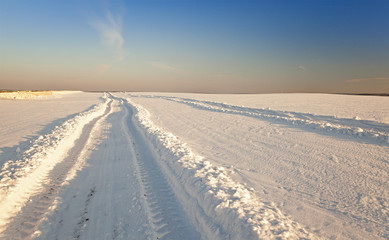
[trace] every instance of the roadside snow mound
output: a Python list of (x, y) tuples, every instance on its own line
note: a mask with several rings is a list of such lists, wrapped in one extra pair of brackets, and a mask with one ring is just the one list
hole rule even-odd
[(2, 231), (9, 220), (19, 212), (31, 196), (38, 192), (42, 186), (48, 181), (47, 176), (52, 169), (67, 156), (68, 152), (73, 146), (82, 133), (84, 126), (96, 118), (104, 114), (110, 100), (104, 97), (106, 101), (97, 105), (92, 109), (86, 112), (82, 112), (73, 118), (68, 120), (61, 125), (56, 127), (51, 133), (41, 136), (32, 142), (30, 149), (20, 154), (20, 159), (15, 161), (10, 160), (4, 163), (0, 172), (0, 232)]
[(232, 180), (228, 173), (233, 169), (214, 166), (202, 157), (196, 154), (173, 134), (154, 124), (150, 118), (150, 113), (143, 107), (127, 99), (129, 103), (136, 108), (136, 119), (145, 132), (147, 138), (151, 141), (161, 158), (161, 167), (170, 181), (179, 200), (188, 213), (191, 221), (202, 235), (203, 239), (317, 239), (317, 237), (308, 232), (296, 222), (286, 216), (271, 202), (264, 201), (257, 196), (253, 189)]

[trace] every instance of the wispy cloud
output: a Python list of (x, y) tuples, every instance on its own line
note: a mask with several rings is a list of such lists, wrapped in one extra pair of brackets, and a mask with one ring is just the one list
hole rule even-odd
[(110, 11), (106, 9), (106, 14), (104, 18), (100, 19), (95, 19), (90, 22), (91, 26), (96, 29), (96, 30), (100, 36), (102, 41), (105, 46), (109, 48), (113, 55), (114, 59), (112, 63), (106, 64), (101, 64), (98, 68), (97, 72), (102, 73), (106, 72), (113, 64), (121, 61), (125, 59), (126, 52), (123, 47), (124, 39), (122, 33), (122, 23), (121, 16), (117, 14), (115, 15)]
[(304, 72), (306, 72), (306, 67), (302, 65), (298, 66), (298, 68)]
[(389, 77), (377, 77), (375, 78), (368, 78), (354, 79), (346, 80), (347, 83), (377, 83), (388, 82), (389, 84)]
[(158, 69), (164, 70), (165, 71), (178, 73), (179, 72), (183, 72), (183, 70), (179, 68), (173, 66), (169, 64), (162, 62), (153, 61), (148, 63), (150, 64), (150, 65)]

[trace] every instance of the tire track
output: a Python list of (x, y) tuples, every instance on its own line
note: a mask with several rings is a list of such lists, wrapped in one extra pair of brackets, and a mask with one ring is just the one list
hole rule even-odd
[[(295, 208), (300, 202), (306, 202), (298, 206), (304, 206), (308, 204), (316, 211), (336, 217), (336, 222), (328, 223), (324, 219), (322, 226), (316, 227), (317, 231), (326, 232), (329, 237), (342, 222), (345, 230), (344, 236), (362, 236), (374, 229), (383, 230), (387, 217), (387, 193), (381, 189), (385, 189), (385, 158), (387, 151), (379, 145), (366, 144), (358, 142), (346, 142), (342, 145), (341, 139), (315, 136), (309, 131), (305, 131), (301, 134), (299, 129), (292, 128), (287, 130), (282, 130), (279, 136), (275, 131), (273, 136), (269, 137), (268, 133), (283, 127), (281, 124), (269, 124), (265, 131), (258, 132), (260, 125), (268, 122), (234, 114), (227, 114), (216, 111), (207, 111), (203, 109), (193, 109), (192, 105), (183, 106), (178, 102), (156, 97), (156, 98), (134, 100), (152, 112), (151, 117), (143, 117), (141, 122), (151, 119), (157, 121), (162, 128), (154, 130), (156, 135), (164, 134), (164, 130), (171, 131), (182, 139), (204, 157), (229, 171), (232, 162), (238, 182), (247, 183), (249, 179), (255, 183), (260, 196), (275, 202), (289, 214), (290, 212), (300, 214), (302, 208)], [(307, 217), (308, 223), (302, 217), (298, 220), (309, 226), (311, 220)], [(237, 121), (244, 124), (245, 129), (241, 129)], [(296, 205), (291, 204), (288, 198), (292, 198)], [(384, 229), (380, 236), (387, 236)], [(255, 172), (250, 172), (251, 163)], [(262, 185), (266, 191), (262, 194)], [(273, 178), (274, 182), (266, 181)], [(178, 149), (173, 144), (172, 149)], [(242, 177), (249, 177), (241, 181)], [(309, 138), (312, 134), (315, 138)]]
[(123, 109), (126, 114), (122, 122), (125, 129), (125, 133), (127, 140), (132, 147), (135, 155), (137, 177), (140, 184), (141, 189), (140, 193), (144, 207), (153, 231), (152, 235), (154, 239), (199, 239), (200, 237), (192, 225), (191, 226), (181, 205), (177, 200), (175, 195), (168, 181), (164, 175), (157, 160), (158, 157), (153, 154), (155, 152), (147, 142), (133, 123), (133, 111), (128, 105), (124, 104)]
[(159, 98), (187, 105), (201, 110), (246, 116), (283, 124), (295, 127), (299, 127), (324, 134), (330, 133), (334, 133), (338, 136), (350, 136), (357, 140), (363, 140), (369, 143), (388, 145), (389, 143), (389, 127), (387, 124), (356, 119), (340, 119), (328, 116), (322, 116), (304, 113), (280, 111), (268, 109), (260, 109), (241, 106), (230, 105), (228, 104), (209, 101), (204, 101), (187, 98), (141, 95), (129, 95), (133, 97)]
[(74, 173), (71, 171), (76, 171), (75, 167), (79, 169), (82, 164), (81, 162), (85, 160), (85, 152), (88, 152), (91, 145), (86, 143), (93, 137), (93, 132), (98, 131), (99, 125), (110, 114), (112, 101), (109, 101), (103, 114), (95, 118), (83, 127), (81, 136), (74, 143), (73, 147), (68, 152), (66, 157), (58, 163), (48, 172), (42, 172), (39, 178), (32, 179), (34, 180), (36, 189), (29, 193), (32, 195), (17, 215), (13, 217), (2, 234), (0, 236), (9, 239), (30, 239), (39, 236), (40, 233), (38, 229), (39, 225), (44, 221), (45, 217), (51, 210), (55, 209), (57, 202), (57, 196), (63, 185), (67, 183)]
[(173, 183), (175, 192), (180, 202), (184, 205), (193, 223), (205, 239), (302, 239), (317, 239), (317, 237), (308, 232), (298, 223), (287, 217), (272, 203), (258, 198), (252, 190), (241, 184), (232, 180), (227, 170), (222, 167), (214, 166), (202, 157), (197, 155), (175, 136), (171, 133), (156, 125), (150, 119), (150, 113), (143, 107), (127, 99), (137, 112), (136, 119), (139, 126), (161, 156), (160, 163), (165, 175), (169, 178), (169, 182)]
[(176, 197), (169, 182), (158, 164), (158, 156), (154, 155), (154, 151), (135, 126), (132, 120), (133, 116), (132, 110), (123, 100), (113, 97), (112, 112), (107, 118), (104, 126), (110, 126), (106, 129), (105, 138), (90, 155), (87, 166), (79, 173), (75, 177), (59, 196), (62, 200), (56, 209), (41, 226), (42, 235), (38, 239), (62, 239), (70, 237), (78, 239), (200, 239), (199, 233), (189, 223), (186, 215)]

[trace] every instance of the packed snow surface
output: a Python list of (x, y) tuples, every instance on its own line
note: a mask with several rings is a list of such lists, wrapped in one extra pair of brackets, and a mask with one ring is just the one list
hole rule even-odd
[(0, 165), (0, 239), (389, 239), (389, 97), (350, 96), (323, 94), (206, 95), (198, 94), (136, 93), (83, 93), (79, 92), (55, 98), (31, 100), (0, 100)]

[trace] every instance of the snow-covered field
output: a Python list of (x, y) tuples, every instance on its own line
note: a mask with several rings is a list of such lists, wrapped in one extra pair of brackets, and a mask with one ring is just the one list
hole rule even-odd
[(0, 92), (0, 99), (16, 99), (20, 100), (21, 99), (43, 99), (56, 98), (69, 94), (79, 93), (81, 91), (11, 91), (9, 92)]
[(201, 94), (130, 93), (72, 93), (56, 98), (33, 100), (0, 100), (0, 239), (267, 239), (389, 239), (389, 98), (322, 94), (211, 95)]

